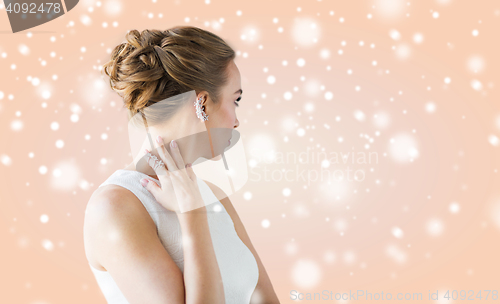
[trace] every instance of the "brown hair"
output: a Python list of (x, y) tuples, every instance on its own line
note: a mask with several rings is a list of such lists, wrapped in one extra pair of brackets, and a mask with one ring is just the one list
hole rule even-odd
[[(126, 41), (115, 47), (111, 55), (111, 60), (103, 65), (103, 70), (109, 78), (111, 88), (119, 94), (124, 100), (124, 105), (129, 111), (129, 119), (134, 115), (150, 105), (173, 96), (195, 90), (197, 95), (200, 91), (206, 91), (213, 102), (217, 104), (221, 97), (221, 88), (228, 82), (227, 66), (235, 57), (235, 52), (225, 41), (218, 36), (208, 31), (193, 26), (177, 26), (164, 31), (147, 29), (140, 32), (134, 29), (126, 33)], [(179, 105), (174, 103), (168, 107), (167, 119), (174, 114)]]

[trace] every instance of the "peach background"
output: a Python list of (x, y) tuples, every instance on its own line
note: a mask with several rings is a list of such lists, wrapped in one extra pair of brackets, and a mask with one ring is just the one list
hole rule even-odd
[[(40, 304), (71, 303), (106, 303), (85, 259), (82, 230), (85, 206), (92, 192), (113, 172), (131, 162), (126, 126), (127, 120), (121, 99), (108, 86), (98, 69), (109, 57), (109, 50), (122, 41), (127, 29), (166, 28), (187, 23), (217, 33), (238, 51), (236, 62), (242, 75), (243, 98), (237, 111), (251, 175), (243, 190), (230, 197), (261, 257), (282, 303), (292, 302), (289, 291), (309, 292), (363, 290), (375, 293), (421, 292), (426, 300), (428, 291), (463, 290), (483, 291), (481, 303), (497, 302), (484, 299), (486, 290), (498, 290), (500, 209), (499, 177), (500, 97), (498, 92), (500, 7), (499, 1), (419, 1), (378, 0), (368, 1), (154, 1), (86, 0), (64, 16), (30, 30), (12, 35), (4, 7), (0, 13), (0, 63), (2, 80), (0, 86), (0, 200), (2, 205), (0, 233), (2, 238), (0, 303)], [(331, 162), (327, 170), (363, 170), (364, 180), (327, 184), (326, 180), (306, 181), (293, 177), (298, 169), (319, 172), (326, 162), (303, 159), (306, 152), (377, 152), (378, 162), (364, 164)], [(302, 154), (303, 162), (267, 162), (262, 158), (270, 152)], [(275, 180), (263, 180), (264, 169), (273, 172)], [(280, 170), (290, 170), (289, 181), (279, 177)], [(368, 303), (381, 301), (335, 301), (331, 303)], [(457, 303), (461, 301), (423, 301), (429, 303)], [(424, 40), (413, 39), (418, 32)], [(306, 65), (296, 64), (301, 57)]]

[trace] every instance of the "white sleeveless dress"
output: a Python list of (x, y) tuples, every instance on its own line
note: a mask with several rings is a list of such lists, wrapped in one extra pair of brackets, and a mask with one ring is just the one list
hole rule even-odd
[[(207, 204), (207, 215), (210, 232), (223, 283), (226, 304), (248, 304), (256, 286), (259, 275), (258, 266), (252, 253), (241, 240), (237, 234), (230, 216), (205, 182), (197, 177), (200, 191)], [(119, 185), (129, 190), (137, 196), (148, 212), (156, 225), (159, 238), (166, 250), (183, 273), (184, 266), (181, 228), (176, 213), (168, 210), (157, 202), (152, 194), (140, 184), (140, 179), (145, 177), (156, 181), (159, 186), (159, 181), (147, 175), (137, 171), (118, 169), (105, 181), (99, 187), (110, 184)], [(93, 267), (88, 263), (108, 304), (130, 304), (118, 287), (110, 274), (106, 271), (102, 271)]]

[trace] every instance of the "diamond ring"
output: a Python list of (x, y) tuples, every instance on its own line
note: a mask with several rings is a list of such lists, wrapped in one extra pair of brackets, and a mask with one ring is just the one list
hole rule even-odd
[(163, 161), (159, 159), (154, 155), (150, 154), (150, 158), (154, 159), (154, 165), (152, 166), (155, 172), (158, 168), (162, 166), (164, 166), (164, 165)]

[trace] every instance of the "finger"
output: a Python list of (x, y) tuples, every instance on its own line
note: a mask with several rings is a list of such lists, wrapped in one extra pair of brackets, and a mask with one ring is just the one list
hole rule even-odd
[(156, 145), (158, 153), (160, 156), (162, 160), (166, 165), (168, 171), (173, 171), (178, 170), (178, 168), (175, 162), (172, 157), (167, 150), (160, 135), (158, 135), (156, 139)]
[(162, 191), (161, 187), (158, 186), (157, 183), (146, 178), (144, 178), (140, 180), (142, 186), (144, 187), (154, 196), (155, 200), (167, 209), (177, 212), (179, 211), (179, 206), (175, 203), (168, 206), (166, 206), (159, 202), (162, 202)]
[(180, 155), (180, 150), (177, 144), (173, 139), (170, 143), (170, 148), (172, 156), (172, 157), (176, 163), (178, 169), (179, 168), (185, 168), (185, 164), (181, 154)]
[(142, 186), (146, 188), (155, 198), (156, 199), (158, 198), (160, 193), (161, 193), (161, 188), (156, 184), (157, 183), (146, 178), (144, 178), (140, 180)]
[(191, 165), (190, 163), (186, 165), (186, 171), (190, 179), (194, 181), (196, 180), (196, 175), (193, 169), (192, 168), (192, 163)]
[(163, 177), (168, 177), (168, 173), (167, 169), (164, 164), (163, 161), (154, 155), (150, 153), (147, 149), (144, 150), (145, 154), (146, 160), (148, 164), (155, 172), (158, 177), (159, 180), (162, 180)]

